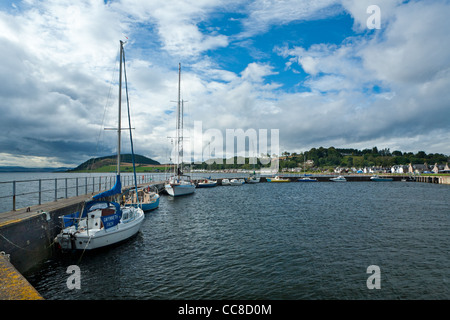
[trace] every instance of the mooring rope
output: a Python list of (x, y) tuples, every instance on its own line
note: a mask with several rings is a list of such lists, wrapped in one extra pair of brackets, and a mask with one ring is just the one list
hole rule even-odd
[(32, 251), (32, 250), (21, 247), (18, 245), (14, 243), (5, 237), (4, 235), (0, 234), (0, 236), (12, 245), (20, 249), (28, 251)]
[(80, 264), (80, 263), (85, 251), (86, 251), (87, 246), (88, 246), (93, 235), (89, 236), (88, 242), (86, 244), (85, 248), (84, 248), (80, 257), (77, 263), (77, 265)]

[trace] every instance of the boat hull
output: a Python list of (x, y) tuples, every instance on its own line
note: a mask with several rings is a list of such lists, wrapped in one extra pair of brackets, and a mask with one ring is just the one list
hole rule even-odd
[(250, 184), (254, 183), (258, 183), (260, 182), (260, 178), (258, 177), (252, 176), (250, 177), (245, 179), (245, 182)]
[(139, 207), (145, 212), (157, 209), (159, 207), (160, 195), (156, 194), (152, 196), (148, 195), (145, 195), (148, 197), (144, 197), (144, 200), (140, 199), (140, 200), (139, 204), (137, 203), (135, 197), (131, 203), (128, 202), (124, 205), (128, 207), (128, 206)]
[(62, 250), (92, 250), (105, 247), (122, 242), (132, 237), (138, 233), (144, 220), (144, 215), (143, 210), (138, 209), (138, 216), (133, 221), (125, 223), (120, 223), (114, 227), (109, 229), (101, 228), (103, 229), (92, 229), (88, 231), (74, 232), (74, 228), (65, 232), (64, 231), (57, 236), (55, 240), (60, 246)]
[(151, 203), (147, 203), (141, 204), (141, 207), (144, 212), (153, 210), (159, 207), (159, 203), (160, 199), (159, 196), (155, 201)]
[(238, 180), (231, 180), (230, 183), (231, 186), (239, 186), (244, 184), (245, 182)]
[(330, 181), (337, 182), (347, 182), (346, 178), (344, 177), (337, 177), (335, 178), (331, 178)]
[(199, 183), (197, 184), (197, 188), (208, 188), (215, 187), (217, 186), (217, 182), (208, 182), (204, 183)]
[(166, 184), (165, 187), (166, 190), (169, 195), (174, 197), (192, 194), (195, 192), (195, 185), (191, 184)]

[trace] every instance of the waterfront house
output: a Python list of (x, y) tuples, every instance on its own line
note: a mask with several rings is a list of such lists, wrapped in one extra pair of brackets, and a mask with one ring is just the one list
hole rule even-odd
[(400, 174), (407, 173), (409, 169), (408, 166), (400, 165), (395, 165), (393, 166), (392, 166), (390, 171), (392, 172), (390, 173), (395, 173)]
[(441, 173), (450, 173), (450, 167), (449, 169), (448, 163), (439, 165), (436, 163), (431, 170), (432, 172), (436, 174)]
[(410, 163), (408, 169), (408, 173), (424, 173), (431, 172), (426, 162), (423, 164), (414, 164), (414, 165)]
[(450, 169), (448, 164), (447, 162), (443, 170), (443, 173), (450, 173)]

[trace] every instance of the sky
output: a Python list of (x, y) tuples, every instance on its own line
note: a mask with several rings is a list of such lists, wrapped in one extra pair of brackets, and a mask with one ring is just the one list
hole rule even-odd
[[(170, 137), (174, 137), (179, 62), (181, 66), (181, 95), (184, 102), (184, 121), (188, 144), (193, 144), (197, 136), (188, 133), (195, 123), (201, 122), (203, 132), (212, 129), (223, 133), (224, 144), (227, 129), (258, 130), (279, 130), (279, 152), (303, 152), (313, 147), (372, 148), (417, 152), (450, 154), (450, 1), (440, 0), (413, 1), (389, 0), (82, 0), (15, 1), (3, 0), (0, 4), (0, 129), (0, 166), (56, 167), (77, 165), (93, 157), (116, 154), (116, 132), (104, 129), (117, 127), (118, 58), (120, 40), (124, 41), (134, 152), (167, 164), (172, 157), (172, 143)], [(192, 160), (206, 159), (212, 154), (203, 147), (203, 152), (190, 154)], [(129, 137), (124, 130), (122, 152), (130, 153)], [(260, 150), (247, 142), (247, 149)], [(367, 10), (375, 4), (380, 11)], [(122, 122), (128, 124), (125, 109)]]

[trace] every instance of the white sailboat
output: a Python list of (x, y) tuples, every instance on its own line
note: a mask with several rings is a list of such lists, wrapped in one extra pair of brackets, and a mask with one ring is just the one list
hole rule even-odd
[(245, 182), (250, 184), (259, 183), (260, 181), (260, 177), (256, 175), (255, 170), (252, 175), (251, 173), (248, 178), (245, 179)]
[(346, 182), (347, 180), (344, 176), (340, 175), (337, 177), (330, 178), (330, 181), (339, 182)]
[(179, 196), (193, 194), (195, 191), (195, 185), (193, 181), (190, 176), (183, 174), (183, 170), (184, 170), (182, 161), (183, 159), (183, 127), (182, 120), (183, 116), (181, 108), (180, 88), (181, 82), (181, 64), (179, 64), (178, 92), (177, 116), (176, 125), (176, 158), (176, 164), (174, 167), (174, 171), (173, 175), (165, 185), (165, 189), (169, 195), (174, 197)]
[(56, 236), (55, 241), (63, 250), (92, 250), (121, 242), (137, 234), (144, 220), (144, 212), (140, 207), (130, 206), (122, 206), (117, 202), (109, 199), (115, 196), (120, 196), (122, 191), (120, 176), (121, 127), (121, 102), (122, 80), (122, 64), (125, 60), (123, 49), (124, 42), (120, 41), (120, 64), (119, 87), (118, 138), (117, 159), (117, 175), (116, 182), (113, 188), (94, 196), (93, 199), (86, 202), (81, 213), (77, 212), (62, 217), (63, 227), (60, 233)]
[(381, 177), (377, 175), (375, 175), (370, 178), (371, 181), (380, 182), (389, 181), (393, 181), (393, 178), (385, 177)]
[(315, 178), (314, 178), (307, 176), (306, 171), (306, 159), (304, 155), (304, 177), (302, 178), (297, 179), (298, 182), (316, 182), (319, 181)]
[(244, 184), (245, 183), (244, 179), (231, 179), (230, 181), (230, 185), (233, 186), (239, 186)]
[[(259, 183), (260, 181), (260, 176), (256, 174), (255, 165), (257, 161), (256, 162), (256, 158), (254, 155), (253, 160), (253, 173), (248, 176), (245, 180), (246, 183), (252, 184)], [(253, 147), (253, 143), (252, 141), (252, 145)]]
[(202, 179), (197, 182), (197, 188), (207, 188), (216, 187), (217, 185), (217, 181), (215, 180), (209, 179), (211, 178), (205, 178), (207, 179)]

